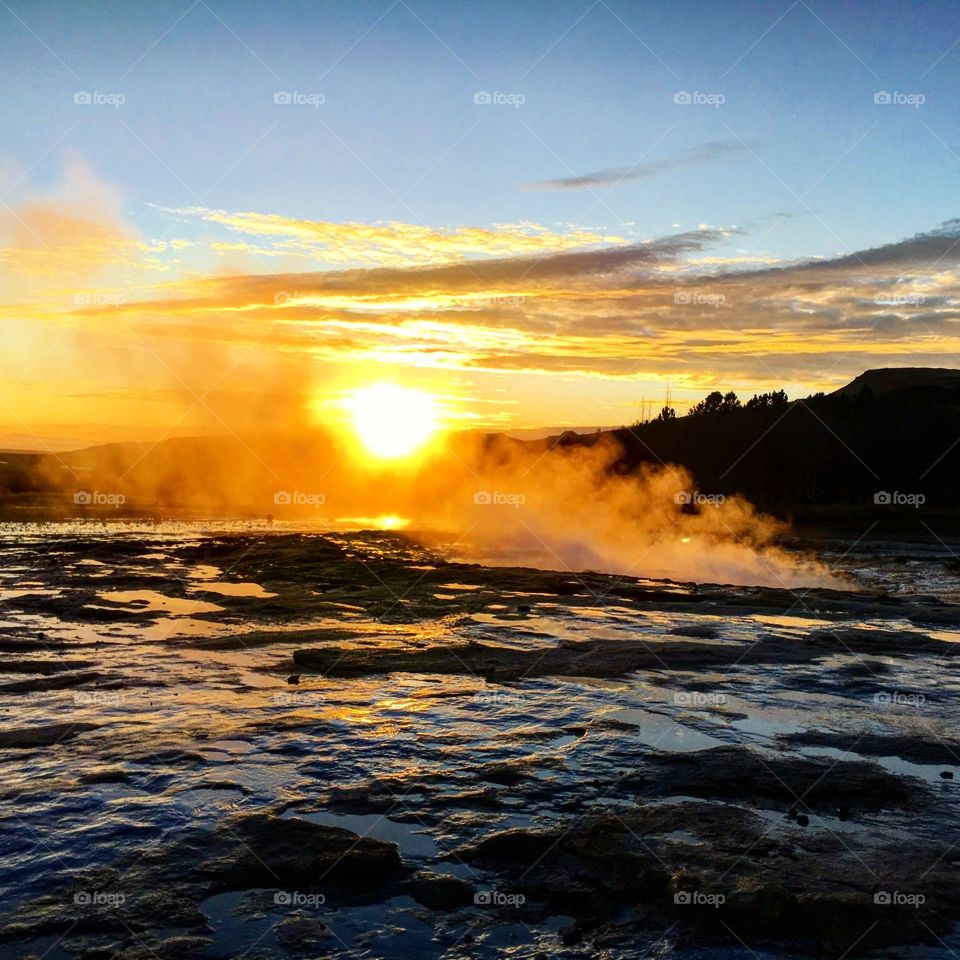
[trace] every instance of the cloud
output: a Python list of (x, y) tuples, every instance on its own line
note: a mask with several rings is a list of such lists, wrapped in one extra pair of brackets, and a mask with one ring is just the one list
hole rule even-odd
[[(43, 356), (38, 327), (55, 323), (69, 329), (71, 352), (56, 369), (45, 358), (39, 375), (66, 388), (72, 369), (99, 385), (108, 366), (110, 387), (135, 398), (148, 389), (207, 397), (225, 423), (234, 415), (237, 391), (248, 391), (252, 408), (273, 409), (279, 396), (291, 409), (345, 377), (433, 376), (446, 390), (458, 378), (471, 378), (509, 402), (523, 396), (525, 402), (486, 410), (464, 401), (487, 424), (528, 410), (531, 396), (550, 404), (557, 422), (587, 416), (587, 396), (637, 397), (638, 383), (669, 385), (679, 403), (716, 387), (749, 392), (785, 386), (793, 394), (837, 386), (868, 367), (936, 364), (960, 351), (960, 223), (950, 220), (937, 229), (863, 251), (783, 263), (714, 248), (742, 231), (707, 227), (647, 240), (482, 257), (450, 256), (448, 248), (429, 263), (410, 262), (406, 254), (374, 266), (288, 272), (189, 275), (151, 288), (146, 298), (81, 303), (37, 301), (4, 317), (12, 347), (6, 365), (14, 376), (19, 342), (23, 355)], [(378, 225), (369, 238), (353, 240), (371, 252), (384, 240)], [(416, 233), (407, 232), (397, 243), (413, 243)], [(462, 228), (457, 244), (475, 234)]]
[[(46, 192), (30, 194), (0, 210), (0, 265), (12, 274), (28, 278), (32, 284), (45, 280), (53, 282), (76, 282), (110, 271), (147, 269), (159, 265), (150, 256), (150, 248), (122, 218), (120, 196), (77, 160), (67, 164), (61, 183)], [(2, 286), (5, 294), (13, 284), (8, 281)]]
[(648, 179), (670, 171), (703, 164), (745, 152), (751, 148), (751, 144), (735, 140), (709, 141), (672, 157), (646, 163), (640, 162), (627, 167), (606, 169), (575, 176), (539, 181), (528, 184), (531, 189), (572, 190), (606, 186), (634, 180)]
[(335, 266), (349, 265), (403, 267), (463, 260), (468, 258), (520, 256), (530, 254), (547, 254), (599, 245), (627, 244), (625, 237), (576, 227), (555, 231), (536, 223), (496, 224), (490, 227), (464, 226), (441, 228), (394, 221), (383, 223), (317, 221), (253, 212), (230, 212), (194, 206), (186, 208), (156, 208), (175, 217), (217, 225), (253, 240), (229, 244), (214, 244), (214, 248), (272, 256), (289, 256), (320, 260)]

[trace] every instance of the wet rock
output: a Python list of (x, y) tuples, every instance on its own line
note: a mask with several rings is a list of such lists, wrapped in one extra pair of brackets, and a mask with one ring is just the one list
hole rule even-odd
[(562, 928), (559, 932), (561, 943), (566, 946), (573, 946), (582, 943), (584, 938), (584, 930), (580, 923), (575, 922)]
[(93, 670), (86, 671), (68, 672), (55, 675), (10, 682), (0, 685), (0, 693), (29, 693), (72, 688), (95, 682), (103, 678), (101, 671)]
[[(265, 630), (234, 635), (192, 638), (186, 641), (176, 640), (170, 641), (171, 645), (178, 646), (183, 645), (196, 648), (212, 650), (250, 650), (267, 646), (312, 643), (340, 643), (360, 640), (366, 637), (381, 642), (395, 641), (396, 637), (385, 630), (378, 634), (370, 634), (359, 629), (341, 628), (313, 628), (306, 630), (289, 630), (281, 629)], [(289, 615), (289, 609), (285, 613)]]
[(777, 740), (790, 746), (818, 746), (838, 749), (864, 755), (884, 757), (895, 757), (919, 764), (960, 764), (960, 741), (941, 738), (932, 738), (919, 734), (879, 734), (867, 732), (839, 732), (816, 730), (809, 730), (793, 734), (781, 735)]
[(202, 754), (187, 748), (180, 749), (175, 747), (160, 747), (154, 751), (128, 757), (126, 761), (132, 764), (154, 766), (158, 764), (182, 766), (200, 766), (206, 764), (206, 759)]
[(0, 673), (35, 674), (42, 676), (48, 676), (69, 671), (79, 671), (97, 666), (94, 661), (75, 659), (65, 659), (47, 660), (32, 658), (34, 659), (0, 659)]
[(472, 855), (474, 860), (516, 864), (533, 863), (548, 854), (554, 841), (550, 834), (515, 829), (492, 834), (485, 838), (477, 846), (456, 852)]
[(379, 884), (401, 872), (402, 864), (396, 845), (358, 836), (345, 829), (320, 825), (296, 818), (283, 818), (264, 813), (245, 816), (225, 822), (211, 838), (198, 845), (197, 853), (202, 857), (197, 869), (201, 875), (215, 879), (220, 889), (248, 889), (254, 886), (268, 886), (286, 882)]
[(522, 764), (512, 763), (497, 763), (487, 765), (478, 773), (478, 777), (484, 781), (505, 786), (514, 786), (531, 776), (533, 772), (523, 769)]
[(539, 742), (548, 741), (557, 737), (564, 735), (564, 731), (546, 727), (527, 726), (525, 727), (518, 727), (510, 732), (509, 737), (511, 740), (522, 741), (535, 741)]
[(0, 748), (13, 749), (31, 749), (41, 747), (49, 747), (66, 741), (86, 731), (97, 729), (99, 724), (85, 722), (36, 725), (4, 730), (0, 730)]
[(310, 917), (293, 916), (284, 919), (273, 928), (273, 933), (281, 947), (292, 953), (312, 953), (320, 946), (332, 939), (332, 932), (324, 921)]
[(951, 658), (960, 653), (960, 645), (936, 639), (919, 633), (837, 626), (812, 631), (803, 641), (810, 646), (820, 647), (835, 653), (853, 653), (875, 655), (917, 656), (923, 654), (935, 654)]
[(332, 787), (327, 794), (327, 805), (330, 809), (341, 810), (353, 813), (387, 813), (416, 789), (416, 785), (400, 778), (386, 778), (340, 787)]
[(411, 896), (419, 903), (431, 909), (446, 911), (452, 911), (474, 903), (474, 889), (468, 882), (452, 876), (438, 874), (428, 871), (419, 871), (412, 876), (405, 886)]
[(189, 935), (172, 937), (158, 941), (148, 938), (146, 942), (141, 941), (128, 944), (116, 952), (106, 947), (107, 952), (103, 954), (113, 960), (184, 960), (184, 958), (201, 956), (213, 941), (209, 938)]
[[(650, 805), (582, 818), (540, 831), (517, 829), (493, 835), (455, 852), (464, 860), (500, 872), (502, 884), (575, 919), (574, 929), (585, 930), (602, 919), (604, 936), (659, 926), (660, 931), (677, 926), (687, 940), (775, 945), (797, 952), (837, 955), (860, 953), (879, 946), (927, 939), (951, 928), (960, 916), (960, 906), (953, 894), (957, 855), (948, 843), (905, 850), (900, 844), (883, 845), (823, 831), (805, 832), (802, 842), (771, 834), (767, 821), (743, 807), (695, 801)], [(893, 905), (875, 897), (877, 890), (908, 890), (925, 896), (924, 910)]]
[(715, 639), (720, 636), (720, 632), (717, 626), (710, 624), (683, 624), (672, 628), (669, 633), (676, 636), (682, 636), (703, 639)]
[(456, 642), (419, 648), (397, 646), (373, 648), (355, 647), (308, 648), (294, 651), (293, 659), (298, 666), (329, 676), (346, 677), (403, 672), (427, 674), (461, 674), (481, 676), (492, 682), (506, 682), (556, 675), (569, 676), (618, 677), (642, 668), (659, 669), (666, 662), (677, 669), (734, 661), (740, 648), (725, 651), (715, 645), (705, 646), (692, 643), (660, 644), (630, 641), (567, 641), (564, 645), (533, 649), (521, 649), (485, 643)]
[(195, 784), (189, 785), (187, 789), (218, 791), (236, 791), (248, 795), (253, 792), (250, 788), (236, 782), (229, 780), (203, 780)]
[(13, 635), (0, 635), (0, 652), (11, 653), (18, 653), (51, 650), (59, 645), (58, 641), (49, 640), (41, 634), (33, 638)]
[(925, 785), (915, 778), (893, 775), (874, 763), (866, 761), (838, 761), (832, 757), (812, 758), (766, 753), (740, 746), (721, 746), (685, 753), (652, 755), (649, 761), (655, 772), (653, 776), (626, 776), (624, 783), (635, 783), (638, 792), (660, 796), (687, 796), (744, 802), (750, 797), (793, 805), (801, 801), (806, 808), (835, 809), (842, 803), (869, 810), (906, 808), (924, 803), (928, 794)]
[(86, 784), (127, 783), (131, 782), (131, 777), (128, 771), (120, 767), (104, 767), (99, 769), (78, 775), (77, 779), (79, 783)]
[[(209, 897), (222, 892), (264, 889), (277, 891), (318, 888), (350, 891), (352, 896), (375, 900), (390, 896), (407, 875), (395, 845), (360, 836), (343, 829), (318, 825), (296, 818), (283, 818), (270, 813), (255, 813), (228, 818), (211, 830), (194, 830), (170, 844), (161, 844), (130, 853), (114, 868), (95, 867), (76, 875), (57, 891), (24, 904), (0, 922), (0, 943), (62, 933), (111, 932), (142, 942), (142, 932), (156, 929), (160, 919), (165, 928), (197, 929), (208, 923), (199, 906)], [(89, 891), (123, 894), (121, 901), (109, 909), (90, 909)], [(76, 894), (86, 894), (86, 902)]]

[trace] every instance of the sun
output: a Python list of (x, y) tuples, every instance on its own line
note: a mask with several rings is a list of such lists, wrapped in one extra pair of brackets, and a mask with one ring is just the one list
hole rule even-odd
[(408, 456), (424, 445), (438, 430), (438, 411), (434, 398), (424, 391), (389, 383), (379, 383), (354, 390), (343, 403), (351, 415), (355, 432), (368, 453), (381, 459), (395, 459)]

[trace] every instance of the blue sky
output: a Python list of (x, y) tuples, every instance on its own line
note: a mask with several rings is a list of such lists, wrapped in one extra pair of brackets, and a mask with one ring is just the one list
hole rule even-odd
[[(627, 221), (643, 236), (663, 235), (675, 224), (741, 225), (790, 208), (815, 214), (764, 235), (763, 248), (780, 256), (822, 256), (892, 240), (930, 227), (950, 215), (960, 149), (955, 102), (960, 66), (958, 10), (946, 4), (736, 4), (476, 3), (182, 4), (129, 4), (32, 3), (0, 11), (0, 53), (7, 99), (4, 154), (29, 165), (76, 123), (31, 174), (32, 185), (57, 178), (62, 149), (74, 149), (105, 180), (120, 187), (136, 221), (152, 226), (146, 202), (179, 208), (197, 201), (222, 209), (261, 209), (291, 216), (342, 219), (414, 218), (437, 224), (514, 222), (583, 223), (612, 229)], [(672, 156), (702, 143), (740, 138), (752, 146), (744, 156), (622, 185), (596, 195), (528, 190), (527, 182)], [(123, 93), (123, 107), (77, 111), (71, 97), (76, 89)], [(271, 98), (278, 89), (324, 94), (323, 107), (279, 108)], [(874, 105), (877, 89), (924, 94), (921, 108)], [(719, 107), (673, 104), (676, 90), (721, 93), (727, 100)], [(521, 107), (474, 105), (477, 89), (521, 94)]]
[[(947, 3), (665, 2), (634, 4), (603, 0), (459, 4), (405, 0), (316, 3), (68, 3), (0, 3), (0, 70), (6, 100), (0, 155), (0, 320), (7, 323), (10, 371), (21, 371), (26, 355), (49, 358), (34, 373), (20, 375), (22, 429), (31, 436), (75, 429), (44, 395), (70, 377), (88, 437), (121, 436), (147, 390), (159, 411), (154, 426), (210, 427), (177, 419), (180, 399), (208, 388), (215, 360), (256, 344), (261, 369), (245, 372), (237, 389), (276, 391), (276, 381), (295, 382), (311, 400), (364, 376), (423, 382), (459, 415), (490, 426), (623, 422), (635, 417), (640, 399), (672, 397), (682, 408), (714, 387), (803, 391), (834, 388), (871, 365), (959, 363), (956, 223), (937, 241), (904, 242), (953, 218), (960, 151), (956, 97), (960, 79), (960, 9)], [(479, 281), (449, 266), (505, 257)], [(864, 251), (889, 245), (879, 273)], [(564, 259), (576, 250), (602, 251), (595, 260)], [(121, 344), (116, 321), (122, 315), (131, 339)], [(439, 268), (419, 285), (410, 271)], [(219, 412), (232, 408), (226, 378)]]

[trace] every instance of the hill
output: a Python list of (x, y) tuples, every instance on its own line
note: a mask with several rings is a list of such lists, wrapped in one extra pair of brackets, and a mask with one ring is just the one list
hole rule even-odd
[(875, 512), (888, 517), (900, 494), (900, 506), (922, 502), (925, 510), (958, 511), (955, 480), (960, 470), (960, 370), (871, 369), (834, 393), (766, 406), (727, 408), (665, 421), (654, 421), (615, 431), (625, 450), (619, 469), (630, 470), (649, 463), (668, 462), (684, 464), (694, 475), (701, 491), (726, 495), (741, 493), (762, 509), (780, 516), (811, 517)]
[(944, 368), (878, 368), (866, 371), (851, 382), (835, 392), (833, 396), (871, 396), (878, 398), (909, 394), (919, 395), (923, 393), (935, 394), (942, 391), (960, 394), (960, 371)]

